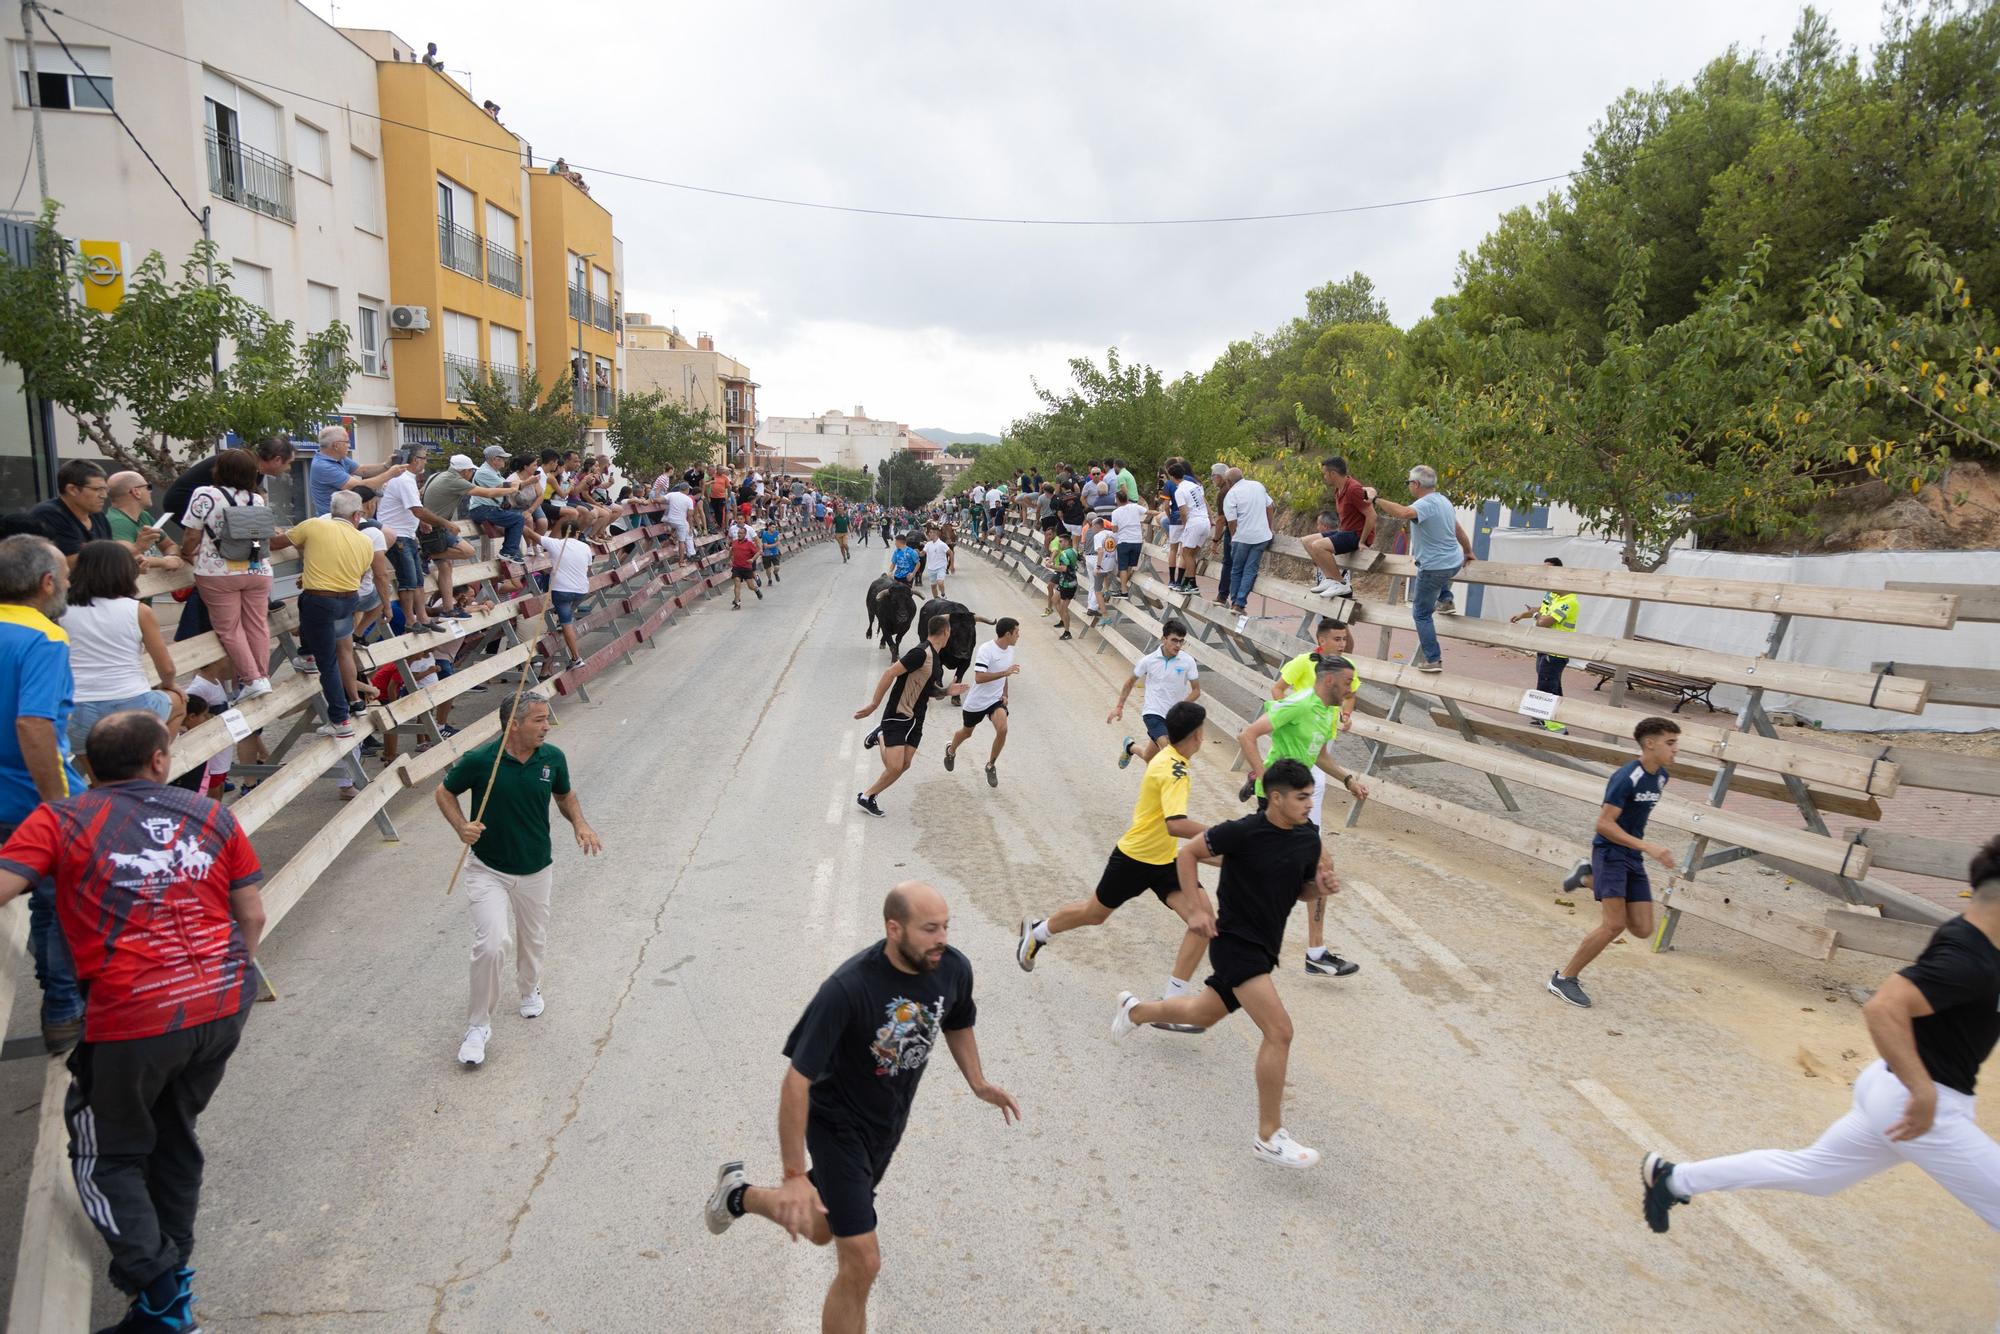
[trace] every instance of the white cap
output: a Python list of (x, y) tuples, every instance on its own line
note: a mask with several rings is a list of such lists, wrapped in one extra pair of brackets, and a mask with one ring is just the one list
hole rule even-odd
[(453, 454), (450, 459), (448, 465), (450, 470), (455, 471), (471, 469), (475, 467), (473, 460), (462, 454)]

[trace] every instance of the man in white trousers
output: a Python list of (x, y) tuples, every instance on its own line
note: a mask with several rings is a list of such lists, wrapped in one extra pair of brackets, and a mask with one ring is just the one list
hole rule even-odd
[[(561, 750), (543, 743), (552, 721), (547, 701), (531, 693), (503, 699), (499, 712), (501, 736), (460, 756), (436, 789), (436, 804), (469, 850), (463, 872), (473, 929), (468, 1027), (457, 1059), (469, 1068), (483, 1064), (493, 1011), (499, 1003), (511, 908), (515, 934), (521, 1017), (532, 1020), (545, 1012), (539, 982), (549, 918), (553, 858), (548, 809), (551, 799), (573, 828), (578, 848), (586, 855), (602, 853), (601, 841), (584, 817)], [(474, 820), (460, 806), (459, 793), (474, 792)], [(491, 795), (478, 805), (490, 782)]]
[(1881, 1058), (1865, 1069), (1854, 1084), (1853, 1107), (1809, 1148), (1797, 1151), (1759, 1150), (1677, 1166), (1650, 1152), (1643, 1161), (1644, 1213), (1654, 1232), (1666, 1232), (1669, 1208), (1705, 1191), (1756, 1188), (1830, 1195), (1902, 1162), (1913, 1162), (1995, 1229), (2000, 1229), (2000, 1146), (1976, 1125), (1974, 1092), (1977, 1072), (2000, 1038), (2000, 837), (1993, 838), (1975, 856), (1970, 866), (1971, 903), (1964, 914), (1940, 926), (1916, 962), (1889, 978), (1864, 1007), (1865, 1022)]

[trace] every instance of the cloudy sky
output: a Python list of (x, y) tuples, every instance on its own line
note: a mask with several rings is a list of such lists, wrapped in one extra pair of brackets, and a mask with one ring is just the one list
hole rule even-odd
[[(1308, 286), (1362, 269), (1406, 325), (1450, 287), (1456, 261), (1506, 208), (1535, 200), (1548, 186), (1324, 218), (1191, 226), (1049, 226), (900, 219), (756, 203), (614, 177), (610, 173), (853, 207), (1030, 219), (1135, 220), (1268, 213), (1376, 204), (1527, 181), (1575, 168), (1604, 107), (1627, 87), (1683, 81), (1726, 46), (1781, 48), (1798, 16), (1794, 0), (1680, 0), (1674, 4), (1439, 3), (1043, 3), (654, 3), (626, 0), (308, 0), (346, 26), (391, 27), (418, 46), (436, 40), (446, 65), (545, 158), (560, 154), (582, 169), (625, 244), (628, 307), (715, 336), (758, 377), (764, 414), (797, 415), (855, 406), (915, 425), (994, 433), (1034, 406), (1031, 378), (1061, 382), (1067, 358), (1115, 346), (1172, 374), (1205, 367), (1227, 342), (1298, 314)], [(1878, 0), (1819, 0), (1846, 42), (1869, 45), (1880, 27)]]

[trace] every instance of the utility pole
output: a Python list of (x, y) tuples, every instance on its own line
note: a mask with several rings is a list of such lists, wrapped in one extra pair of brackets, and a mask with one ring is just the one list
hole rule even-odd
[(49, 186), (44, 143), (40, 84), (33, 24), (36, 8), (35, 0), (21, 0), (21, 15), (31, 96), (30, 97), (32, 151), (37, 165), (38, 190), (42, 208), (46, 209), (49, 198)]

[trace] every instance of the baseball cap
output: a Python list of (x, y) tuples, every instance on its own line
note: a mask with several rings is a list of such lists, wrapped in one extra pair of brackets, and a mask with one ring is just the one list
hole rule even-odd
[(483, 452), (483, 456), (488, 459), (507, 456), (507, 452), (504, 447), (494, 444), (486, 447)]
[(455, 454), (450, 457), (448, 468), (453, 471), (471, 469), (475, 467), (473, 460), (464, 454)]

